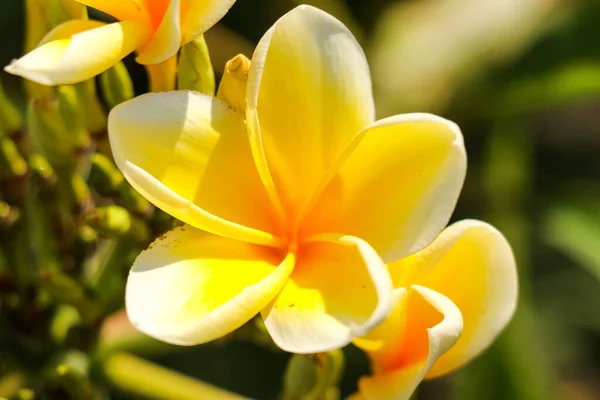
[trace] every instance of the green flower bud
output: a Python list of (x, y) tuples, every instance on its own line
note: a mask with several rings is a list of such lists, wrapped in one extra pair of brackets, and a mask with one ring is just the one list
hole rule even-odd
[(2, 137), (0, 140), (0, 178), (11, 179), (17, 178), (18, 179), (24, 177), (28, 171), (28, 165), (18, 150), (16, 145), (13, 140), (7, 137)]
[(102, 95), (109, 109), (111, 109), (123, 102), (132, 99), (134, 96), (134, 89), (132, 80), (123, 62), (119, 62), (113, 67), (109, 69), (100, 75), (100, 86)]
[(56, 174), (46, 158), (42, 155), (38, 153), (35, 153), (29, 156), (29, 165), (31, 170), (36, 178), (38, 178), (44, 187), (51, 187), (55, 185), (57, 180)]
[(288, 363), (284, 377), (284, 385), (283, 400), (300, 400), (335, 399), (338, 394), (337, 388), (342, 374), (344, 364), (343, 353), (340, 349), (328, 352), (311, 355), (293, 355)]
[(57, 91), (57, 98), (42, 98), (34, 99), (30, 102), (28, 112), (28, 124), (31, 141), (34, 147), (45, 156), (54, 168), (63, 167), (73, 170), (77, 165), (78, 160), (76, 156), (86, 152), (90, 145), (90, 138), (84, 123), (84, 114), (78, 104), (78, 97), (73, 86), (60, 86)]
[(193, 90), (213, 96), (215, 92), (215, 77), (207, 45), (204, 36), (200, 35), (195, 39), (182, 47), (178, 67), (178, 90)]
[(57, 381), (60, 386), (70, 395), (70, 399), (77, 400), (88, 400), (93, 398), (93, 388), (89, 380), (79, 371), (67, 364), (62, 364), (57, 367), (56, 371)]
[(113, 205), (95, 208), (88, 213), (85, 218), (88, 225), (98, 232), (99, 235), (107, 237), (126, 237), (136, 241), (142, 241), (147, 239), (149, 235), (146, 225), (140, 220), (132, 216), (125, 208)]
[(74, 307), (79, 311), (83, 325), (91, 325), (98, 321), (102, 313), (102, 307), (98, 300), (91, 295), (78, 281), (59, 271), (46, 271), (40, 272), (40, 284), (56, 301), (68, 304)]
[(6, 94), (3, 87), (0, 81), (0, 137), (4, 134), (13, 134), (13, 133), (21, 130), (22, 126), (22, 120), (20, 115), (17, 109), (14, 105), (10, 100)]
[(107, 128), (107, 115), (97, 95), (95, 83), (94, 79), (91, 79), (74, 85), (79, 107), (80, 107), (86, 129), (93, 135), (104, 134)]

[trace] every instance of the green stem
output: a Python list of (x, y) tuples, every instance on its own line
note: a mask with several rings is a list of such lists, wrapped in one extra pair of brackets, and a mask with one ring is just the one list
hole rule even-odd
[(125, 353), (116, 353), (105, 358), (101, 364), (102, 373), (111, 386), (121, 391), (145, 398), (157, 400), (195, 400), (200, 399), (223, 400), (236, 400), (247, 399), (241, 396), (199, 381), (152, 363), (133, 355)]

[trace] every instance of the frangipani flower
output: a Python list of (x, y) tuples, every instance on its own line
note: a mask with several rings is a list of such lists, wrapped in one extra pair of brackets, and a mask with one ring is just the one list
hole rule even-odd
[[(310, 6), (300, 6), (282, 17), (262, 38), (253, 56), (248, 73), (246, 101), (230, 99), (231, 105), (205, 95), (186, 91), (147, 94), (115, 107), (109, 117), (109, 135), (115, 160), (129, 182), (150, 201), (186, 224), (157, 239), (134, 263), (127, 282), (126, 309), (136, 328), (163, 341), (186, 345), (204, 343), (231, 332), (260, 312), (275, 343), (285, 350), (298, 353), (314, 353), (344, 346), (356, 337), (363, 336), (386, 317), (393, 303), (392, 282), (385, 264), (419, 251), (433, 240), (448, 223), (465, 177), (466, 160), (461, 133), (456, 124), (429, 114), (398, 115), (375, 122), (369, 69), (361, 48), (345, 26), (328, 14)], [(245, 113), (235, 111), (244, 105)]]
[(500, 232), (488, 224), (473, 220), (466, 220), (454, 224), (443, 231), (432, 244), (414, 255), (389, 264), (389, 270), (394, 283), (394, 305), (388, 318), (365, 337), (356, 339), (355, 344), (367, 351), (372, 363), (373, 376), (362, 378), (359, 382), (359, 392), (351, 400), (407, 400), (423, 378), (435, 378), (461, 367), (486, 348), (510, 320), (516, 307), (517, 293), (517, 278), (514, 258), (510, 246)]
[(15, 74), (44, 85), (72, 84), (89, 79), (107, 70), (133, 51), (138, 53), (137, 61), (142, 64), (155, 64), (163, 62), (176, 54), (179, 48), (204, 32), (224, 16), (236, 0), (75, 0), (81, 3), (104, 12), (116, 18), (119, 22), (107, 24), (90, 20), (72, 20), (58, 26), (46, 35), (38, 47), (21, 58), (12, 62), (5, 70), (10, 73)]

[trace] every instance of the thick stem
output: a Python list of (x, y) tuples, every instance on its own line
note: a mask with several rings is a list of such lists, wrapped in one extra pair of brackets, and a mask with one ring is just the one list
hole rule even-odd
[(125, 353), (116, 353), (105, 358), (101, 364), (102, 372), (109, 383), (115, 388), (121, 391), (154, 400), (193, 400), (200, 399), (223, 400), (233, 400), (246, 399), (241, 396), (199, 381), (152, 363), (133, 355)]

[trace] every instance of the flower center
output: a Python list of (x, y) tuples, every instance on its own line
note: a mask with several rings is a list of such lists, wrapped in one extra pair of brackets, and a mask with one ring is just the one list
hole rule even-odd
[(158, 29), (165, 15), (169, 5), (170, 0), (141, 0), (150, 18), (150, 23), (153, 30)]

